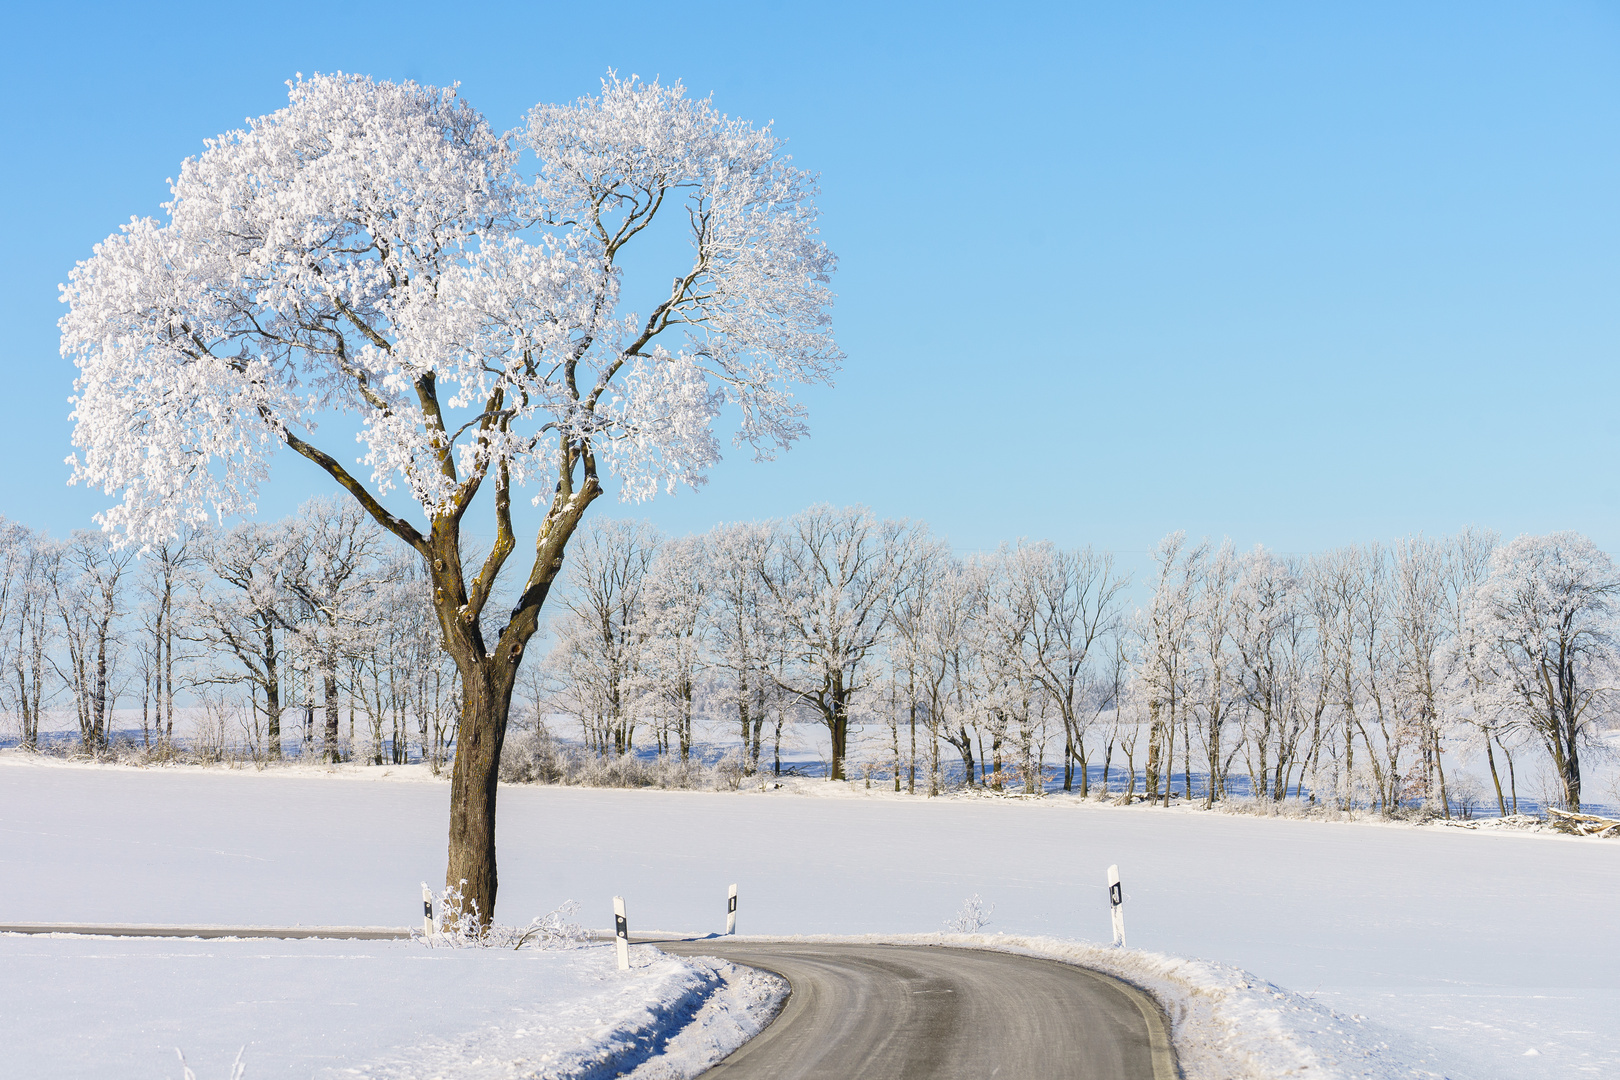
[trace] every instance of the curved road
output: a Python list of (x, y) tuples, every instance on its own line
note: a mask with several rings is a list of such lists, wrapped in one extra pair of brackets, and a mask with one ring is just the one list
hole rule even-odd
[(778, 973), (790, 982), (793, 992), (772, 1025), (705, 1074), (721, 1080), (803, 1080), (873, 1078), (996, 1080), (1174, 1080), (1178, 1075), (1162, 1013), (1148, 995), (1116, 979), (1074, 965), (1006, 953), (930, 946), (705, 941), (649, 941), (667, 952), (691, 956), (713, 956)]

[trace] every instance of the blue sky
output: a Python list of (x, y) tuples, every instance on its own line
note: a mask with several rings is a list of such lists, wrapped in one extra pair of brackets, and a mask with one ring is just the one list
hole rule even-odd
[[(1476, 524), (1509, 533), (1575, 528), (1620, 551), (1620, 354), (1620, 9), (1604, 3), (985, 5), (544, 4), (10, 5), (0, 67), (7, 93), (0, 193), (11, 210), (0, 260), (0, 361), (9, 394), (0, 437), (0, 513), (61, 533), (87, 524), (106, 497), (65, 486), (71, 368), (56, 352), (57, 282), (124, 219), (159, 212), (167, 177), (210, 136), (279, 107), (294, 73), (340, 70), (461, 87), (498, 129), (515, 126), (530, 105), (593, 93), (605, 69), (682, 81), (729, 113), (775, 124), (800, 165), (822, 174), (824, 235), (841, 259), (835, 320), (848, 361), (835, 389), (808, 392), (814, 437), (770, 466), (728, 459), (705, 490), (600, 513), (645, 515), (670, 532), (790, 513), (816, 501), (865, 502), (884, 515), (924, 518), (963, 550), (1025, 536), (1139, 553), (1172, 528), (1295, 552)], [(273, 517), (327, 486), (310, 463), (282, 454), (260, 510)]]

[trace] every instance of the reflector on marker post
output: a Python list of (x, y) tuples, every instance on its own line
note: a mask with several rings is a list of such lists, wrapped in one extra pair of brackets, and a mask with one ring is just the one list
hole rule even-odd
[(625, 907), (623, 897), (614, 897), (615, 925), (615, 935), (619, 970), (628, 970), (629, 966), (628, 943), (628, 931)]
[(430, 936), (435, 932), (433, 921), (432, 893), (427, 884), (422, 883), (422, 892), (424, 915), (424, 924), (423, 931), (425, 936)]
[(734, 935), (736, 927), (737, 893), (737, 885), (734, 883), (729, 886), (726, 931), (726, 935)]
[(1109, 867), (1107, 872), (1109, 901), (1111, 910), (1113, 943), (1116, 947), (1125, 947), (1122, 890), (1117, 864)]

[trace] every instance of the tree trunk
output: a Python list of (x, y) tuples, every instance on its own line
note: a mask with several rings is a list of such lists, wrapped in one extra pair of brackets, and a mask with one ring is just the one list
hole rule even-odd
[(1190, 806), (1193, 796), (1193, 783), (1191, 773), (1190, 731), (1192, 719), (1191, 712), (1185, 714), (1182, 722), (1183, 744), (1184, 790), (1184, 796)]
[(830, 780), (837, 781), (846, 779), (845, 760), (847, 752), (848, 720), (847, 706), (842, 679), (841, 671), (832, 680), (830, 694), (830, 706), (825, 717), (831, 739)]
[(773, 749), (773, 776), (781, 777), (781, 756), (780, 752), (783, 723), (783, 715), (779, 710), (775, 719)]
[(964, 773), (964, 783), (970, 788), (974, 786), (975, 780), (975, 761), (971, 737), (964, 726), (959, 726), (959, 733), (953, 736), (947, 731), (945, 735), (946, 740), (956, 748), (962, 761)]
[(497, 491), (496, 506), (501, 533), (486, 569), (472, 583), (479, 607), (469, 606), (469, 595), (461, 561), (459, 518), (436, 518), (424, 553), (444, 647), (459, 669), (462, 685), (462, 709), (455, 742), (446, 874), (446, 888), (459, 888), (466, 909), (486, 928), (495, 913), (497, 889), (495, 833), (498, 768), (508, 722), (511, 699), (526, 645), (538, 629), (540, 612), (563, 562), (564, 549), (590, 503), (601, 494), (593, 459), (587, 458), (586, 481), (576, 493), (572, 486), (573, 467), (568, 468), (537, 540), (535, 561), (523, 589), (492, 649), (486, 648), (477, 612), (489, 596), (502, 547), (510, 551), (509, 495), (504, 482)]
[(490, 659), (465, 664), (457, 657), (464, 684), (464, 703), (452, 772), (448, 859), (446, 877), (447, 887), (459, 887), (466, 909), (487, 926), (495, 909), (497, 886), (495, 835), (498, 766), (507, 726), (515, 671), (499, 672)]
[(1581, 780), (1576, 732), (1570, 731), (1565, 742), (1563, 758), (1560, 764), (1560, 777), (1567, 809), (1574, 813), (1581, 813)]
[(910, 735), (910, 748), (908, 769), (907, 794), (915, 794), (917, 765), (917, 706), (914, 687), (913, 687), (909, 713)]
[(1438, 727), (1431, 721), (1430, 734), (1433, 741), (1433, 748), (1435, 769), (1442, 805), (1444, 818), (1449, 820), (1451, 816), (1449, 802), (1449, 797), (1442, 759), (1443, 748)]
[(1489, 768), (1499, 807), (1499, 814), (1503, 817), (1508, 815), (1507, 803), (1505, 798), (1491, 745), (1491, 735), (1487, 733), (1485, 741), (1485, 746)]
[(1073, 785), (1073, 762), (1074, 754), (1072, 728), (1065, 716), (1065, 728), (1066, 732), (1064, 758), (1064, 772), (1063, 791), (1072, 793)]
[(110, 674), (108, 662), (108, 642), (110, 634), (111, 606), (109, 602), (107, 611), (99, 627), (95, 686), (93, 702), (93, 719), (94, 749), (99, 753), (108, 748), (108, 728), (110, 720), (108, 702), (108, 685)]
[(1161, 703), (1155, 700), (1149, 702), (1149, 744), (1144, 769), (1144, 790), (1149, 801), (1156, 801), (1159, 795), (1160, 756), (1163, 721), (1161, 717)]
[(766, 715), (763, 699), (758, 702), (754, 715), (752, 731), (752, 742), (750, 750), (751, 771), (758, 772), (760, 765), (760, 758), (763, 742), (762, 733)]
[(335, 763), (341, 760), (338, 744), (340, 716), (335, 660), (322, 669), (325, 719), (323, 737), (322, 760), (328, 763)]
[(281, 732), (281, 700), (279, 674), (276, 657), (273, 625), (267, 621), (263, 630), (268, 751), (270, 759), (278, 761), (282, 759)]
[(1508, 794), (1513, 800), (1513, 813), (1518, 813), (1518, 776), (1513, 769), (1513, 751), (1502, 745), (1502, 738), (1497, 737), (1497, 746), (1502, 746), (1502, 757), (1508, 759)]
[(682, 763), (688, 762), (691, 754), (692, 742), (693, 687), (690, 679), (682, 678), (680, 687), (679, 744)]

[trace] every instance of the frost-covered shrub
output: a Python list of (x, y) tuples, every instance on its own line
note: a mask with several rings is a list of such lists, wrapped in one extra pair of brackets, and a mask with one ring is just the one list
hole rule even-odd
[(714, 767), (714, 773), (718, 786), (731, 791), (739, 790), (747, 774), (747, 760), (741, 750), (734, 748), (721, 757)]
[(439, 913), (435, 933), (413, 932), (412, 938), (430, 947), (451, 948), (522, 948), (526, 946), (545, 949), (570, 947), (587, 939), (588, 932), (572, 919), (580, 906), (572, 899), (521, 927), (496, 924), (484, 925), (480, 918), (476, 900), (466, 899), (460, 886), (449, 886), (435, 894), (435, 907)]
[(558, 783), (566, 776), (570, 768), (567, 751), (560, 747), (544, 724), (531, 728), (510, 732), (503, 746), (499, 766), (499, 780), (508, 783)]
[(1464, 820), (1472, 820), (1477, 811), (1482, 797), (1482, 788), (1478, 781), (1467, 774), (1457, 774), (1452, 777), (1447, 794), (1454, 814)]
[[(243, 1054), (245, 1050), (245, 1046), (239, 1049), (228, 1075), (229, 1080), (243, 1080), (245, 1073), (245, 1065), (242, 1060)], [(182, 1051), (176, 1046), (176, 1052), (182, 1066), (183, 1074), (183, 1080), (197, 1080), (196, 1074), (188, 1065)]]
[(670, 790), (739, 790), (748, 773), (747, 763), (739, 751), (730, 752), (711, 765), (696, 756), (683, 760), (672, 753), (646, 759), (632, 754), (599, 755), (562, 743), (544, 729), (514, 732), (503, 746), (500, 764), (500, 779), (507, 783), (540, 783), (609, 788), (654, 788)]
[(952, 932), (968, 934), (976, 933), (990, 923), (994, 908), (993, 904), (986, 905), (978, 894), (973, 894), (964, 901), (962, 907), (954, 917), (945, 922), (946, 928)]

